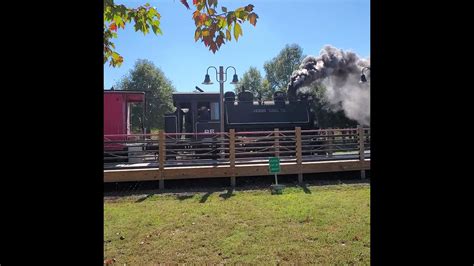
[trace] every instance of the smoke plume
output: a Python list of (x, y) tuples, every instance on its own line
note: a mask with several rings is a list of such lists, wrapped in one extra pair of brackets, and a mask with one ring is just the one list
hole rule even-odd
[(303, 61), (299, 68), (292, 73), (288, 87), (288, 95), (290, 99), (296, 99), (296, 91), (301, 88), (316, 84), (321, 84), (326, 87), (325, 96), (331, 105), (333, 111), (343, 110), (348, 118), (355, 120), (364, 125), (370, 125), (370, 70), (363, 71), (369, 82), (364, 83), (360, 83), (361, 72), (364, 67), (369, 67), (370, 63), (370, 59), (362, 59), (352, 52), (346, 52), (328, 45), (321, 50), (319, 57), (307, 56)]

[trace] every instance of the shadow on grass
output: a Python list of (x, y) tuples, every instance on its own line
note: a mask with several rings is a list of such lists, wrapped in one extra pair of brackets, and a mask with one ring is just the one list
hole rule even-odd
[(181, 201), (184, 200), (189, 199), (194, 197), (194, 195), (177, 195), (176, 198), (177, 199)]
[(222, 199), (227, 199), (235, 195), (234, 193), (233, 195), (234, 189), (230, 188), (232, 189), (227, 189), (227, 192), (225, 193), (220, 194), (219, 197), (224, 198)]
[(144, 197), (142, 197), (136, 200), (135, 203), (139, 203), (142, 202), (151, 197), (155, 194), (152, 193), (150, 194), (149, 194)]
[(201, 198), (199, 202), (200, 203), (205, 203), (210, 195), (214, 192), (210, 191), (206, 193), (201, 197)]
[(312, 193), (311, 190), (309, 190), (306, 184), (304, 184), (300, 185), (300, 186), (306, 194), (311, 194)]
[[(154, 181), (131, 182), (117, 183), (108, 183), (104, 184), (104, 198), (113, 200), (120, 197), (127, 196), (144, 195), (135, 202), (141, 202), (153, 195), (170, 194), (182, 194), (175, 199), (184, 200), (189, 199), (198, 193), (203, 195), (200, 199), (201, 203), (206, 202), (211, 193), (219, 193), (221, 198), (226, 199), (231, 197), (235, 191), (260, 190), (266, 190), (273, 180), (272, 176), (259, 176), (255, 177), (241, 177), (236, 180), (238, 185), (236, 189), (228, 190), (228, 178), (189, 180), (167, 180), (167, 190), (158, 190), (158, 182)], [(360, 171), (353, 171), (351, 172), (312, 174), (305, 174), (304, 179), (305, 186), (299, 186), (296, 182), (298, 176), (294, 175), (282, 176), (281, 183), (289, 187), (300, 187), (307, 194), (311, 194), (310, 187), (319, 186), (348, 184), (370, 184), (370, 178), (360, 180)], [(226, 190), (228, 192), (221, 193)]]

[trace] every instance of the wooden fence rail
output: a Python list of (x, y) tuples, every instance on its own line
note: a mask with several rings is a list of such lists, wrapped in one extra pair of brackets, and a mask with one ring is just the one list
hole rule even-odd
[[(190, 178), (230, 177), (231, 186), (235, 186), (236, 177), (247, 176), (269, 175), (268, 168), (268, 158), (275, 156), (281, 159), (281, 174), (298, 174), (298, 182), (303, 182), (303, 174), (310, 173), (361, 170), (361, 178), (365, 178), (365, 171), (370, 169), (370, 129), (360, 126), (356, 128), (342, 129), (304, 130), (298, 127), (293, 131), (276, 129), (272, 131), (260, 132), (236, 132), (232, 129), (222, 134), (218, 133), (177, 133), (169, 134), (162, 131), (156, 134), (125, 136), (104, 136), (104, 167), (115, 164), (117, 160), (130, 164), (137, 163), (145, 163), (152, 166), (147, 168), (133, 169), (104, 169), (104, 182), (114, 182), (159, 180), (159, 187), (164, 189), (164, 180)], [(115, 150), (109, 147), (123, 147)]]

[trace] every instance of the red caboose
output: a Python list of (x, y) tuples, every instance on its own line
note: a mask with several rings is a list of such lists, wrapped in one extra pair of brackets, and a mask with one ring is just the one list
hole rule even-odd
[[(104, 140), (118, 141), (127, 139), (127, 135), (131, 135), (131, 104), (136, 103), (145, 103), (145, 92), (129, 91), (119, 91), (111, 90), (105, 91), (104, 89)], [(108, 144), (104, 146), (104, 150), (122, 150), (126, 147), (120, 144)]]

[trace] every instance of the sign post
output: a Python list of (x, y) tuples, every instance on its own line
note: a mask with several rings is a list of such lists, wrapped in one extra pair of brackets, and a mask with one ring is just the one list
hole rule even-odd
[(284, 187), (283, 185), (279, 185), (278, 182), (277, 174), (281, 172), (280, 161), (281, 160), (277, 157), (273, 157), (269, 158), (269, 173), (274, 173), (275, 177), (275, 185), (273, 185), (271, 186), (272, 190), (272, 194), (281, 194)]

